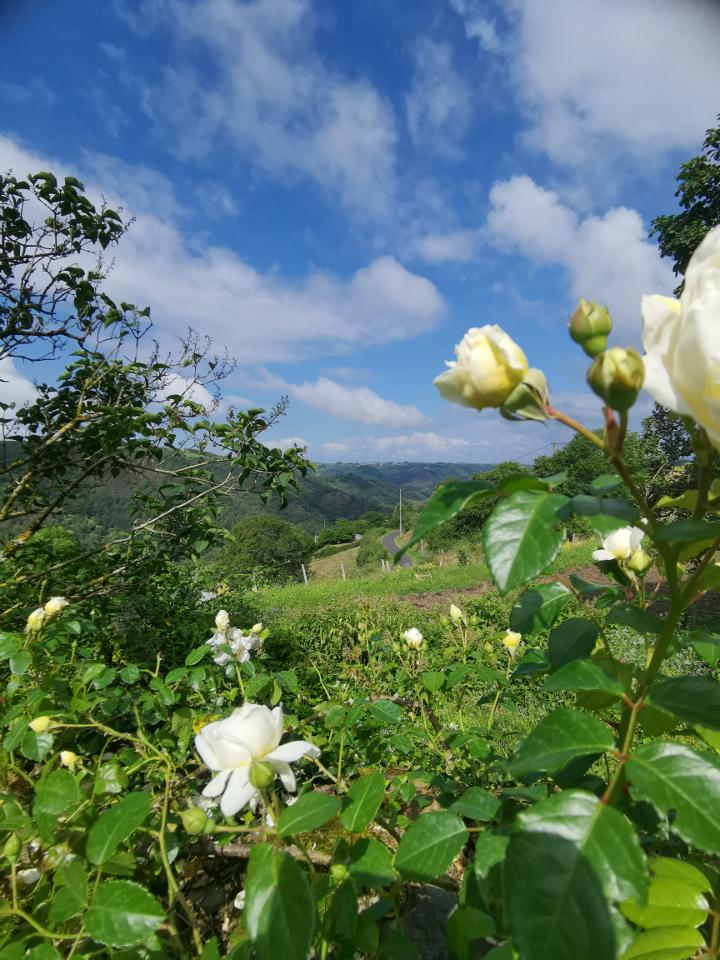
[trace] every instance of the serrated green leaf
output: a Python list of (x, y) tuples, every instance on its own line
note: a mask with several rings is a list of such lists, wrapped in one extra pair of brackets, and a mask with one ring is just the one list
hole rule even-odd
[(570, 590), (561, 583), (549, 583), (539, 585), (522, 593), (515, 602), (510, 612), (509, 623), (511, 629), (521, 633), (526, 637), (536, 633), (550, 628), (563, 608), (573, 598)]
[(526, 583), (545, 570), (554, 559), (559, 551), (564, 535), (558, 524), (557, 512), (567, 503), (567, 497), (561, 494), (541, 491), (518, 491), (500, 502), (495, 508), (483, 527), (483, 540), (484, 552), (491, 574), (499, 590), (503, 593)]
[(720, 684), (710, 678), (698, 676), (683, 676), (670, 678), (657, 683), (652, 688), (649, 701), (654, 705), (671, 713), (690, 724), (697, 724), (720, 731)]
[(255, 845), (250, 854), (245, 884), (246, 896), (244, 918), (258, 960), (307, 960), (316, 920), (316, 908), (305, 871), (285, 852), (276, 850), (268, 844)]
[(551, 632), (548, 642), (548, 654), (551, 666), (553, 672), (571, 661), (589, 657), (593, 650), (599, 634), (599, 629), (594, 623), (582, 618), (570, 618), (562, 623)]
[(362, 838), (353, 844), (347, 866), (354, 881), (360, 886), (375, 887), (384, 887), (393, 883), (396, 878), (396, 873), (393, 866), (391, 853), (384, 845), (374, 838)]
[(699, 931), (692, 927), (665, 927), (642, 932), (637, 936), (628, 950), (622, 954), (621, 960), (689, 960), (697, 955), (699, 947), (703, 946), (705, 942)]
[(349, 789), (343, 802), (343, 809), (340, 816), (341, 823), (348, 831), (357, 832), (364, 830), (376, 815), (384, 797), (385, 789), (385, 778), (382, 772), (376, 772), (353, 783)]
[(618, 680), (608, 674), (592, 661), (588, 660), (574, 660), (567, 663), (545, 680), (541, 688), (543, 692), (552, 692), (566, 690), (578, 690), (604, 693), (616, 699), (620, 699), (624, 694), (623, 686)]
[(400, 705), (390, 700), (381, 699), (374, 702), (370, 706), (369, 711), (373, 718), (383, 723), (398, 723), (402, 718), (402, 709)]
[(58, 769), (51, 772), (44, 780), (37, 784), (35, 794), (34, 814), (58, 816), (77, 806), (80, 802), (81, 797), (79, 785), (74, 776), (68, 770)]
[(52, 748), (54, 741), (54, 736), (51, 732), (37, 733), (29, 729), (21, 741), (20, 752), (28, 759), (37, 762), (41, 762), (45, 758)]
[(645, 743), (634, 750), (626, 766), (630, 792), (634, 799), (647, 801), (663, 816), (675, 810), (672, 829), (689, 844), (710, 853), (720, 854), (720, 820), (717, 815), (720, 804), (720, 767), (708, 757), (702, 756), (683, 744), (666, 742)]
[(453, 813), (481, 822), (490, 822), (495, 818), (501, 806), (500, 800), (481, 787), (474, 786), (466, 789), (460, 798), (454, 802), (449, 808)]
[(86, 909), (88, 901), (88, 882), (87, 873), (81, 861), (73, 860), (68, 863), (59, 867), (56, 876), (58, 886), (50, 902), (49, 913), (49, 919), (52, 926), (56, 926), (80, 914)]
[(487, 481), (471, 480), (467, 481), (454, 481), (441, 484), (432, 495), (426, 504), (415, 523), (410, 540), (395, 556), (396, 562), (411, 547), (428, 535), (432, 530), (453, 518), (470, 502), (492, 496), (496, 491), (495, 486)]
[(582, 712), (560, 707), (555, 710), (540, 722), (523, 742), (508, 766), (515, 777), (530, 773), (551, 773), (559, 770), (576, 757), (586, 756), (611, 750), (614, 746), (614, 737), (608, 726), (594, 717)]
[(395, 867), (408, 879), (418, 881), (427, 881), (435, 879), (445, 873), (467, 841), (469, 834), (461, 820), (453, 814), (446, 811), (437, 811), (420, 816), (408, 829), (402, 838), (395, 855)]
[(323, 826), (333, 818), (340, 808), (342, 801), (337, 797), (317, 792), (311, 792), (300, 796), (292, 805), (285, 808), (280, 815), (278, 822), (278, 832), (280, 836), (285, 837), (300, 833), (309, 832)]
[(130, 837), (149, 815), (151, 807), (151, 795), (143, 790), (128, 795), (102, 813), (95, 823), (91, 826), (88, 835), (86, 851), (87, 859), (94, 864), (101, 864), (112, 857), (120, 844)]
[(554, 795), (518, 816), (518, 829), (511, 835), (505, 862), (505, 883), (508, 918), (514, 944), (526, 960), (615, 960), (622, 921), (611, 903), (631, 892), (642, 897), (647, 883), (645, 859), (633, 828), (624, 816), (591, 794), (574, 790)]
[(112, 880), (101, 882), (96, 891), (91, 905), (85, 917), (85, 931), (88, 936), (102, 944), (113, 947), (126, 947), (139, 943), (153, 933), (165, 920), (164, 910), (151, 894), (140, 884), (126, 880)]

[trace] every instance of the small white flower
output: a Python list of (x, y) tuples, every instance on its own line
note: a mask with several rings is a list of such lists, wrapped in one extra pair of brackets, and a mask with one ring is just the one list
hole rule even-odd
[(628, 560), (640, 544), (645, 535), (641, 528), (628, 526), (617, 529), (603, 539), (603, 547), (593, 552), (593, 558), (597, 561), (607, 561), (614, 560), (621, 561)]
[(206, 643), (214, 648), (220, 648), (213, 658), (216, 665), (223, 666), (232, 661), (233, 659), (241, 663), (250, 659), (252, 652), (256, 650), (262, 646), (262, 637), (257, 633), (243, 634), (239, 628), (230, 627), (223, 631), (218, 630)]
[(36, 608), (28, 617), (26, 624), (26, 633), (31, 634), (39, 631), (42, 627), (48, 618), (48, 614), (43, 607)]
[(41, 872), (36, 868), (27, 868), (17, 872), (17, 879), (24, 885), (28, 885), (36, 883), (41, 879)]
[(412, 649), (418, 650), (423, 646), (424, 638), (421, 632), (417, 628), (413, 627), (403, 633), (403, 638), (407, 646)]
[(228, 612), (222, 608), (216, 615), (215, 620), (215, 624), (218, 631), (223, 632), (228, 628), (230, 620)]
[(73, 771), (80, 759), (77, 754), (72, 751), (66, 750), (60, 751), (60, 761), (62, 765)]
[(246, 894), (244, 889), (238, 893), (234, 899), (233, 904), (234, 908), (239, 911), (243, 910), (245, 906), (245, 902)]
[(214, 798), (222, 796), (219, 807), (225, 816), (233, 816), (253, 800), (258, 801), (260, 792), (249, 780), (250, 764), (262, 761), (270, 766), (280, 778), (285, 791), (295, 792), (297, 785), (291, 765), (305, 756), (320, 757), (320, 749), (307, 741), (295, 741), (280, 745), (283, 732), (283, 714), (281, 705), (271, 709), (263, 705), (246, 703), (224, 720), (212, 722), (201, 729), (195, 740), (196, 749), (207, 766), (216, 774), (203, 790), (203, 796)]

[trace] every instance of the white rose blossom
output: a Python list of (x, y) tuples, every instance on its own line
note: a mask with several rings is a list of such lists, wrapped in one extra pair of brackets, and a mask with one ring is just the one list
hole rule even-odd
[(403, 638), (407, 646), (412, 649), (418, 650), (422, 647), (424, 640), (422, 633), (417, 628), (413, 627), (403, 633)]
[(49, 616), (54, 616), (61, 612), (68, 604), (67, 599), (61, 596), (53, 596), (45, 603), (44, 608), (45, 613)]
[(221, 608), (216, 615), (215, 620), (215, 624), (218, 631), (223, 632), (228, 628), (230, 621), (229, 615), (227, 611)]
[(608, 561), (612, 560), (623, 561), (628, 560), (639, 546), (645, 535), (645, 531), (637, 527), (626, 526), (615, 530), (603, 539), (603, 548), (593, 551), (593, 558), (597, 561)]
[(657, 402), (679, 414), (693, 418), (707, 433), (712, 444), (720, 450), (720, 225), (709, 232), (692, 256), (685, 275), (685, 285), (680, 300), (657, 295), (643, 297), (642, 302), (645, 387)]
[(252, 652), (260, 648), (263, 641), (261, 636), (257, 633), (243, 634), (239, 628), (229, 627), (224, 631), (218, 630), (206, 643), (217, 651), (212, 659), (218, 666), (223, 666), (234, 660), (241, 663), (250, 659)]
[(234, 816), (245, 806), (260, 799), (260, 790), (250, 782), (250, 768), (253, 763), (262, 763), (270, 766), (275, 775), (279, 776), (285, 791), (296, 792), (296, 779), (290, 765), (305, 756), (315, 758), (320, 757), (320, 751), (315, 745), (303, 740), (280, 744), (283, 733), (283, 716), (282, 705), (271, 709), (263, 705), (246, 703), (225, 719), (210, 723), (201, 729), (195, 740), (195, 748), (205, 763), (216, 774), (203, 790), (203, 796), (213, 798), (221, 797), (220, 808), (224, 816)]
[(455, 349), (457, 360), (445, 362), (449, 369), (435, 378), (434, 383), (441, 395), (449, 401), (480, 410), (489, 407), (500, 407), (528, 372), (528, 362), (522, 350), (497, 324), (469, 329)]

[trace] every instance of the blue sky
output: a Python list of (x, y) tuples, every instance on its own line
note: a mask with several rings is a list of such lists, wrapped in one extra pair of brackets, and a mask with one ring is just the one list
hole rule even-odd
[[(696, 152), (720, 108), (720, 5), (701, 0), (403, 0), (77, 0), (73, 2), (5, 0), (0, 15), (3, 54), (0, 72), (0, 168), (23, 174), (43, 167), (78, 176), (92, 192), (120, 203), (136, 221), (118, 249), (107, 287), (111, 295), (151, 306), (157, 334), (168, 346), (191, 325), (237, 358), (238, 366), (224, 387), (232, 402), (268, 406), (287, 393), (291, 409), (268, 440), (304, 442), (316, 460), (449, 460), (480, 462), (522, 457), (567, 435), (558, 425), (506, 424), (493, 410), (479, 414), (442, 402), (431, 383), (468, 327), (498, 322), (522, 345), (532, 364), (546, 370), (556, 404), (596, 426), (600, 407), (584, 388), (585, 360), (564, 329), (578, 295), (609, 303), (616, 321), (615, 343), (640, 344), (640, 294), (672, 291), (673, 275), (646, 236), (650, 218), (675, 209), (674, 177), (680, 162)], [(32, 393), (27, 370), (3, 369), (2, 395), (25, 399)]]

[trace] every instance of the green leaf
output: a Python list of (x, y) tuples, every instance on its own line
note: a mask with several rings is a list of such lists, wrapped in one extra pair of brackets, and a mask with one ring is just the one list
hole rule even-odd
[(206, 642), (190, 651), (185, 658), (185, 666), (192, 666), (196, 664), (200, 661), (210, 652), (210, 648)]
[(570, 618), (562, 623), (551, 632), (548, 643), (548, 654), (553, 672), (571, 661), (589, 657), (595, 646), (599, 632), (598, 627), (590, 621), (580, 618)]
[(633, 827), (623, 815), (591, 794), (569, 789), (543, 801), (518, 816), (518, 829), (511, 835), (505, 862), (506, 907), (514, 945), (526, 960), (615, 960), (621, 919), (609, 902), (631, 895), (643, 896), (647, 884), (647, 870), (644, 857)]
[(384, 887), (393, 883), (396, 878), (396, 873), (393, 867), (392, 854), (382, 843), (373, 838), (361, 838), (352, 846), (348, 863), (348, 869), (354, 881), (360, 886), (375, 887)]
[(662, 621), (653, 614), (630, 604), (618, 604), (611, 609), (605, 621), (609, 624), (617, 624), (630, 627), (640, 633), (660, 633), (663, 625)]
[(53, 771), (42, 781), (36, 787), (35, 794), (34, 815), (39, 813), (55, 816), (59, 816), (80, 803), (81, 798), (79, 786), (74, 776), (67, 770), (58, 769)]
[(398, 723), (402, 718), (402, 709), (399, 704), (389, 700), (382, 699), (374, 702), (370, 707), (369, 712), (375, 719), (385, 724), (392, 723)]
[(720, 521), (706, 521), (694, 519), (681, 519), (659, 526), (656, 530), (657, 537), (671, 543), (685, 543), (713, 541), (720, 536)]
[(561, 583), (550, 583), (539, 585), (521, 594), (515, 602), (510, 612), (509, 623), (511, 629), (521, 633), (526, 637), (550, 628), (561, 611), (572, 598), (572, 592)]
[(101, 864), (112, 857), (120, 844), (130, 837), (149, 815), (151, 807), (151, 796), (149, 792), (140, 791), (128, 795), (102, 813), (95, 823), (90, 828), (87, 841), (86, 854), (89, 861), (94, 864)]
[(720, 635), (715, 633), (711, 633), (701, 630), (692, 632), (691, 639), (692, 646), (696, 653), (706, 662), (711, 666), (716, 666), (720, 658)]
[(335, 891), (327, 914), (333, 933), (338, 937), (348, 940), (352, 938), (357, 927), (358, 915), (358, 903), (354, 885), (350, 883), (342, 883)]
[(423, 686), (431, 693), (437, 693), (443, 686), (445, 682), (445, 673), (441, 671), (428, 671), (422, 674), (422, 678)]
[(512, 675), (513, 679), (522, 676), (527, 676), (549, 672), (550, 668), (550, 663), (548, 658), (546, 652), (537, 648), (528, 648), (518, 662), (516, 667)]
[(629, 949), (622, 954), (621, 960), (689, 960), (698, 954), (698, 948), (703, 946), (705, 942), (699, 931), (692, 927), (664, 927), (642, 932), (637, 936)]
[(605, 535), (619, 528), (636, 522), (639, 515), (637, 507), (625, 500), (605, 497), (582, 495), (577, 495), (570, 500), (569, 507), (577, 517), (587, 518), (590, 526), (599, 533)]
[(562, 707), (555, 710), (540, 722), (523, 742), (509, 764), (510, 771), (517, 777), (530, 773), (555, 772), (577, 757), (586, 756), (611, 750), (614, 746), (614, 737), (607, 725), (585, 713)]
[(605, 495), (622, 486), (623, 480), (616, 474), (602, 474), (597, 477), (591, 482), (590, 487), (591, 493), (597, 496)]
[(634, 799), (647, 801), (664, 817), (672, 810), (676, 812), (671, 828), (686, 842), (706, 852), (720, 854), (720, 820), (717, 815), (720, 804), (720, 767), (708, 757), (702, 756), (683, 744), (666, 742), (645, 743), (633, 752), (626, 766), (630, 792)]
[(285, 852), (276, 850), (268, 844), (258, 844), (251, 849), (245, 883), (246, 899), (244, 913), (244, 920), (258, 960), (306, 960), (310, 949), (316, 918), (316, 908), (305, 871)]
[(574, 660), (567, 663), (545, 680), (542, 686), (542, 692), (552, 692), (566, 690), (576, 690), (600, 692), (610, 695), (617, 699), (621, 698), (624, 693), (623, 685), (616, 679), (608, 674), (592, 661), (586, 660)]
[(395, 855), (395, 867), (408, 879), (418, 881), (430, 881), (444, 874), (467, 841), (469, 834), (461, 820), (453, 814), (446, 811), (437, 811), (420, 816), (408, 829), (402, 838)]
[(559, 551), (565, 534), (557, 522), (557, 511), (567, 503), (567, 498), (560, 494), (541, 491), (518, 491), (500, 502), (495, 508), (483, 527), (483, 539), (484, 551), (491, 574), (499, 590), (503, 593), (522, 585), (544, 571), (554, 559)]
[(343, 802), (343, 809), (340, 816), (341, 823), (348, 831), (357, 832), (364, 830), (375, 816), (382, 802), (385, 791), (385, 778), (382, 772), (376, 772), (353, 783), (349, 789)]
[(707, 900), (702, 893), (673, 878), (655, 877), (651, 884), (646, 904), (642, 904), (632, 900), (625, 901), (621, 906), (622, 913), (633, 923), (644, 929), (650, 929), (667, 926), (700, 926), (707, 918), (710, 908)]
[(664, 680), (653, 686), (650, 697), (650, 703), (671, 713), (690, 724), (697, 724), (720, 731), (720, 684), (710, 678), (698, 676), (683, 676)]
[(59, 885), (50, 901), (49, 916), (51, 925), (55, 926), (81, 913), (86, 909), (88, 901), (88, 880), (85, 868), (80, 860), (71, 860), (70, 862), (59, 867), (56, 873), (56, 879)]
[(126, 880), (112, 880), (103, 882), (99, 885), (85, 919), (85, 932), (93, 939), (106, 946), (119, 947), (131, 946), (144, 940), (156, 930), (165, 920), (165, 913), (160, 905), (150, 893), (140, 884)]
[[(26, 960), (62, 960), (61, 956), (54, 947), (46, 943), (41, 943), (31, 949), (25, 956)], [(2, 957), (3, 953), (0, 953), (0, 957)]]
[(416, 521), (410, 540), (395, 556), (395, 563), (411, 547), (428, 535), (432, 530), (453, 518), (470, 502), (493, 495), (496, 491), (495, 486), (487, 481), (470, 480), (468, 481), (452, 481), (440, 485), (429, 499)]
[(47, 755), (50, 751), (54, 742), (54, 738), (53, 734), (48, 732), (39, 733), (29, 730), (22, 739), (20, 750), (23, 756), (32, 761), (41, 762)]
[(300, 796), (293, 805), (285, 808), (280, 815), (278, 822), (278, 832), (280, 836), (287, 837), (295, 834), (309, 832), (323, 826), (332, 819), (340, 808), (341, 802), (339, 798), (317, 792), (311, 792)]
[(475, 941), (482, 940), (492, 935), (495, 931), (495, 923), (489, 915), (474, 907), (461, 905), (457, 907), (449, 917), (445, 930), (445, 944), (456, 960), (472, 960), (476, 955), (471, 946)]
[(500, 800), (481, 787), (474, 786), (466, 789), (462, 796), (449, 807), (451, 811), (467, 818), (482, 822), (489, 822), (494, 820), (501, 806)]

